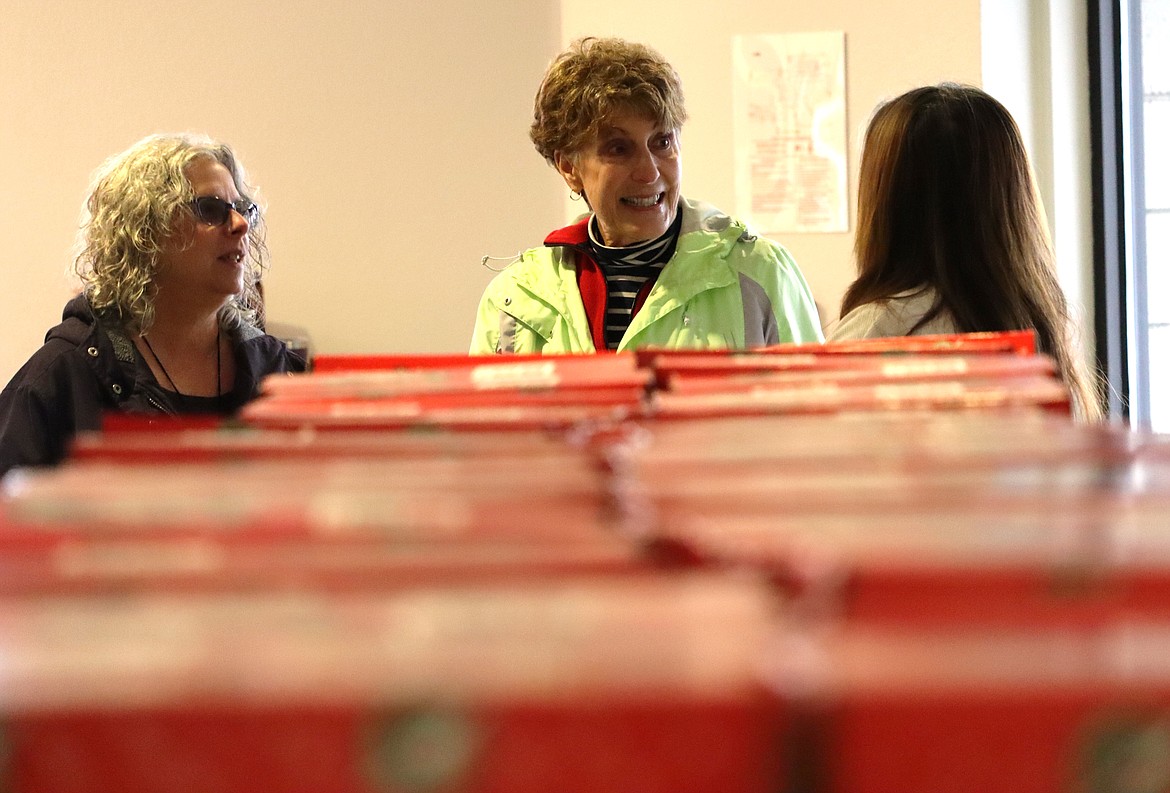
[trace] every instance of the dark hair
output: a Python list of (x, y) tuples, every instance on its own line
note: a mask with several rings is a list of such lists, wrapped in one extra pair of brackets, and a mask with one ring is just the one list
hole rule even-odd
[(1038, 349), (1052, 357), (1072, 393), (1080, 415), (1095, 418), (1101, 414), (1100, 390), (1091, 385), (1075, 348), (1067, 302), (1056, 278), (1053, 253), (1043, 209), (1019, 129), (1007, 109), (984, 91), (970, 86), (947, 83), (914, 89), (878, 107), (866, 133), (859, 178), (858, 221), (855, 249), (859, 275), (843, 296), (842, 316), (860, 305), (887, 300), (900, 292), (931, 286), (937, 293), (937, 301), (910, 332), (947, 311), (960, 332), (975, 332), (1035, 329)]

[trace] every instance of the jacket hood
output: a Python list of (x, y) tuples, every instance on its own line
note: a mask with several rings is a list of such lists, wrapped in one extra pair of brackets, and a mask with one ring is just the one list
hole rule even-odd
[(79, 344), (86, 339), (92, 330), (95, 320), (95, 316), (91, 306), (84, 295), (78, 295), (69, 300), (64, 308), (61, 323), (53, 327), (46, 333), (45, 341), (56, 339), (65, 341), (74, 344)]
[(729, 230), (737, 231), (737, 236), (746, 240), (753, 239), (755, 235), (751, 233), (743, 222), (736, 219), (714, 206), (705, 202), (683, 198), (681, 203), (683, 215), (683, 221), (680, 235), (685, 235), (692, 232), (704, 232), (722, 235)]
[[(79, 344), (86, 338), (97, 322), (96, 313), (84, 294), (79, 294), (69, 300), (63, 311), (62, 322), (48, 331), (44, 340), (57, 339)], [(243, 322), (228, 324), (221, 322), (221, 327), (233, 338), (241, 342), (247, 342), (265, 336), (264, 331), (252, 325)], [(117, 334), (118, 323), (110, 323), (106, 316), (102, 323), (107, 330)]]

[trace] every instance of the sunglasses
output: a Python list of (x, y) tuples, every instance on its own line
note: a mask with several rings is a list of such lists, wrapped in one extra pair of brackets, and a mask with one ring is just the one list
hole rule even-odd
[(233, 209), (245, 219), (250, 225), (255, 223), (259, 214), (259, 209), (256, 204), (245, 198), (241, 198), (233, 202), (229, 202), (216, 196), (202, 196), (194, 199), (192, 205), (194, 213), (199, 220), (210, 226), (219, 226), (228, 222)]

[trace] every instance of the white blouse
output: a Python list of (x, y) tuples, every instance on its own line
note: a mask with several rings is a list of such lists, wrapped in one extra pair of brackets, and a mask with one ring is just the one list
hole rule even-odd
[(828, 341), (913, 335), (955, 334), (959, 332), (950, 312), (945, 309), (911, 334), (910, 330), (934, 305), (936, 293), (932, 287), (904, 291), (886, 300), (862, 304), (828, 326), (825, 336)]

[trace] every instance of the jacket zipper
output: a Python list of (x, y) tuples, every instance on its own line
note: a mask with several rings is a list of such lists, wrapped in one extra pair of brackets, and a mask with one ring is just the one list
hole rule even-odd
[(177, 416), (178, 414), (171, 408), (162, 404), (148, 393), (145, 395), (149, 403), (163, 413), (170, 416)]

